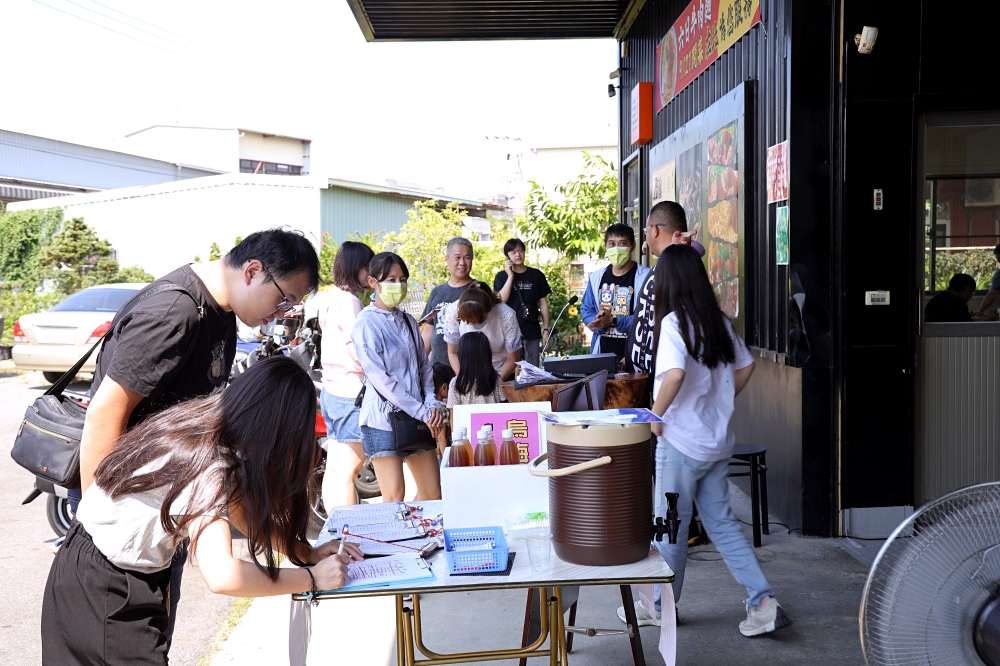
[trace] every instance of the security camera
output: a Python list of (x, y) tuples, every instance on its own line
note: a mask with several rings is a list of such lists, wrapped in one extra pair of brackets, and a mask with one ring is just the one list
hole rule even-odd
[(877, 38), (878, 32), (878, 28), (871, 26), (864, 26), (862, 33), (855, 35), (854, 40), (860, 54), (870, 54), (874, 48)]
[(608, 94), (609, 98), (613, 98), (616, 94), (615, 90), (616, 90), (615, 86), (609, 82), (608, 87)]

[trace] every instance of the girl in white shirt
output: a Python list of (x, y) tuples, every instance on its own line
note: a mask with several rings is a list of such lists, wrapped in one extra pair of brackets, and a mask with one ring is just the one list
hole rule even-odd
[[(43, 664), (167, 664), (168, 589), (171, 563), (177, 545), (188, 537), (201, 574), (212, 592), (241, 597), (266, 596), (340, 587), (345, 583), (349, 558), (362, 559), (360, 551), (349, 543), (338, 557), (338, 542), (313, 549), (306, 539), (311, 509), (306, 489), (314, 467), (315, 388), (309, 375), (295, 361), (281, 355), (254, 364), (221, 393), (184, 402), (151, 417), (125, 433), (97, 469), (94, 482), (87, 490), (71, 527), (52, 564), (43, 597), (41, 636)], [(245, 535), (252, 561), (242, 560), (232, 552), (231, 525)], [(279, 569), (279, 552), (299, 568)]]
[(322, 375), (321, 411), (326, 423), (327, 437), (325, 445), (327, 460), (322, 485), (322, 498), (327, 510), (337, 506), (358, 503), (354, 482), (365, 460), (362, 448), (359, 420), (360, 408), (354, 404), (365, 381), (365, 376), (354, 349), (351, 335), (354, 324), (363, 307), (360, 296), (367, 292), (369, 265), (374, 253), (368, 245), (359, 242), (345, 241), (339, 246), (332, 270), (334, 287), (326, 292), (328, 307), (320, 311)]
[[(720, 309), (699, 254), (687, 245), (670, 245), (659, 258), (655, 267), (654, 300), (657, 330), (653, 411), (663, 417), (663, 423), (652, 426), (658, 437), (656, 455), (656, 483), (657, 515), (665, 515), (665, 492), (678, 492), (679, 535), (686, 535), (696, 502), (703, 525), (735, 578), (747, 590), (747, 619), (738, 626), (743, 635), (752, 636), (774, 631), (790, 624), (764, 575), (748, 541), (730, 508), (727, 474), (735, 438), (730, 426), (736, 395), (744, 388), (753, 371), (753, 361), (743, 341), (736, 335), (727, 317)], [(654, 543), (676, 575), (672, 587), (675, 600), (680, 600), (687, 555), (687, 538), (680, 538), (676, 544)]]

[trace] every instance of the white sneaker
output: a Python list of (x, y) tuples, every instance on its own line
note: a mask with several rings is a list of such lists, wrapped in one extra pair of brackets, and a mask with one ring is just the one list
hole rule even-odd
[[(635, 609), (638, 626), (661, 626), (661, 619), (652, 615), (647, 611), (640, 601), (635, 601)], [(618, 616), (622, 622), (627, 624), (626, 614), (624, 606), (617, 608)]]
[(747, 619), (739, 624), (740, 632), (745, 636), (750, 637), (772, 632), (788, 626), (792, 623), (775, 598), (769, 597), (763, 608), (759, 610), (746, 605), (747, 613)]

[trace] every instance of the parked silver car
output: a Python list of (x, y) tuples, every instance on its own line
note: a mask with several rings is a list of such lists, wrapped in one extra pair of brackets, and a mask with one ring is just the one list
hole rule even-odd
[[(121, 306), (146, 285), (142, 283), (122, 283), (101, 285), (84, 289), (71, 295), (48, 311), (21, 316), (14, 325), (12, 357), (18, 369), (41, 370), (47, 381), (54, 382), (73, 366), (92, 344), (97, 342), (107, 331), (115, 314)], [(97, 356), (96, 352), (86, 362), (81, 371), (94, 372)]]

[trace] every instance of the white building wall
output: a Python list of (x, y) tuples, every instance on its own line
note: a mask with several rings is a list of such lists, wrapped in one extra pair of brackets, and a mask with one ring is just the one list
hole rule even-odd
[(246, 159), (298, 166), (304, 166), (304, 149), (303, 140), (285, 137), (269, 136), (259, 133), (247, 131), (242, 131), (239, 141), (239, 159)]
[(618, 150), (616, 145), (606, 145), (604, 146), (541, 147), (531, 149), (528, 164), (525, 169), (525, 183), (531, 178), (551, 193), (553, 187), (574, 180), (583, 172), (584, 164), (583, 151), (601, 157), (618, 168)]
[(65, 218), (81, 217), (102, 238), (110, 241), (122, 266), (139, 265), (157, 278), (192, 260), (197, 254), (206, 261), (211, 243), (216, 242), (224, 253), (231, 248), (236, 237), (245, 237), (253, 232), (277, 226), (286, 226), (300, 230), (315, 244), (320, 237), (320, 190), (310, 179), (242, 174), (226, 174), (160, 185), (16, 203), (9, 206), (10, 210), (63, 207)]
[(240, 139), (236, 129), (205, 128), (178, 126), (155, 126), (109, 143), (106, 147), (161, 160), (205, 167), (229, 173), (239, 171), (238, 155), (240, 148)]

